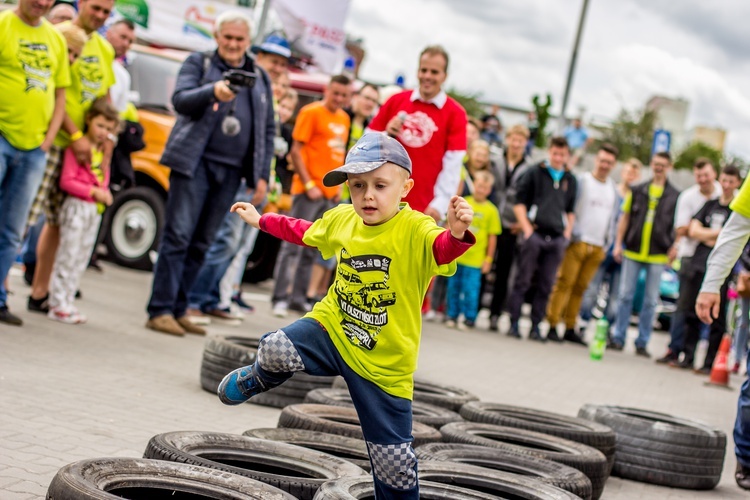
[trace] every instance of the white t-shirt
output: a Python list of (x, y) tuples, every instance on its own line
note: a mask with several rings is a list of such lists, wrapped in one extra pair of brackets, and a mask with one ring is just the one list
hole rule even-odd
[(128, 100), (131, 84), (131, 79), (130, 75), (120, 61), (116, 60), (113, 63), (113, 71), (115, 75), (115, 83), (110, 87), (109, 91), (113, 106), (120, 112), (124, 111), (128, 104)]
[(576, 217), (576, 235), (578, 240), (591, 245), (603, 247), (607, 241), (608, 235), (616, 206), (617, 195), (615, 185), (612, 180), (608, 178), (603, 182), (596, 179), (591, 172), (586, 172), (579, 177), (578, 194), (575, 211)]
[[(722, 192), (720, 184), (716, 180), (714, 183), (714, 192), (709, 196), (705, 196), (701, 194), (699, 186), (696, 184), (685, 190), (679, 195), (675, 212), (674, 225), (675, 229), (689, 226), (690, 221), (693, 217), (703, 206), (709, 200), (718, 198)], [(699, 243), (697, 240), (685, 236), (680, 239), (677, 258), (692, 257)]]

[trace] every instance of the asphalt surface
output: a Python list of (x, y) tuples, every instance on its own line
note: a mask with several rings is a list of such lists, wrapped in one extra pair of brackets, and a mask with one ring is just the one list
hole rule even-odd
[[(168, 431), (193, 430), (239, 433), (251, 428), (276, 426), (280, 410), (254, 405), (226, 408), (214, 395), (200, 389), (199, 374), (204, 338), (199, 336), (174, 337), (145, 330), (145, 307), (150, 291), (151, 275), (105, 264), (104, 274), (88, 270), (81, 286), (83, 296), (77, 306), (89, 319), (86, 325), (64, 325), (25, 310), (28, 288), (22, 281), (20, 270), (12, 269), (10, 307), (26, 321), (22, 328), (0, 325), (0, 498), (4, 500), (42, 498), (59, 467), (83, 459), (108, 456), (141, 457), (150, 436)], [(721, 484), (713, 491), (685, 491), (644, 484), (612, 477), (606, 485), (602, 499), (737, 499), (749, 496), (733, 482), (735, 462), (731, 435), (742, 376), (732, 376), (730, 389), (704, 387), (704, 377), (662, 366), (633, 354), (634, 328), (624, 353), (607, 352), (602, 362), (591, 361), (586, 350), (576, 345), (540, 344), (487, 332), (487, 318), (480, 317), (477, 330), (462, 333), (431, 322), (424, 326), (418, 373), (420, 377), (470, 390), (483, 400), (530, 407), (572, 415), (585, 403), (613, 404), (643, 408), (699, 420), (727, 432), (728, 444)], [(293, 321), (272, 317), (268, 300), (270, 282), (257, 286), (246, 286), (245, 295), (257, 308), (240, 326), (232, 327), (215, 323), (209, 326), (209, 334), (255, 336)], [(654, 332), (649, 349), (655, 356), (663, 353), (669, 337), (663, 332)]]

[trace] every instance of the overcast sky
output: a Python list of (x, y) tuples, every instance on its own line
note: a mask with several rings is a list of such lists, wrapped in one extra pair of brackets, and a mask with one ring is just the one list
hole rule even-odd
[[(568, 111), (569, 116), (584, 107), (587, 117), (612, 118), (624, 107), (630, 109), (641, 108), (649, 97), (656, 94), (689, 100), (688, 130), (696, 125), (719, 126), (728, 130), (728, 151), (750, 159), (750, 43), (745, 24), (750, 17), (750, 3), (743, 0), (590, 0)], [(425, 45), (436, 43), (443, 44), (451, 55), (448, 84), (466, 92), (481, 92), (485, 100), (521, 107), (529, 106), (533, 93), (551, 93), (554, 100), (553, 112), (559, 113), (566, 72), (583, 0), (378, 0), (352, 0), (346, 31), (351, 35), (364, 38), (367, 55), (360, 73), (362, 79), (391, 83), (399, 72), (404, 72), (409, 86), (415, 86), (418, 54)]]

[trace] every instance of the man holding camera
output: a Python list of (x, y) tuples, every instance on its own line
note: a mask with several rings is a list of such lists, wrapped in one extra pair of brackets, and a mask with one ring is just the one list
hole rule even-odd
[(163, 232), (159, 248), (159, 258), (155, 266), (152, 293), (147, 309), (149, 316), (146, 326), (153, 330), (174, 335), (187, 333), (204, 334), (204, 329), (191, 323), (186, 316), (187, 296), (202, 265), (206, 251), (210, 246), (243, 178), (259, 200), (265, 196), (273, 151), (273, 140), (275, 133), (272, 92), (269, 77), (247, 54), (251, 39), (250, 21), (241, 13), (229, 10), (218, 17), (215, 24), (216, 51), (212, 53), (193, 53), (185, 61), (179, 72), (172, 101), (178, 116), (160, 162), (172, 169)]

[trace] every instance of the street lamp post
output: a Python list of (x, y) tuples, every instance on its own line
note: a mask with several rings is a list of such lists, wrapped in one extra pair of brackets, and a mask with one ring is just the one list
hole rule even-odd
[(583, 0), (583, 3), (579, 20), (576, 36), (570, 61), (568, 69), (565, 89), (563, 97), (562, 106), (560, 114), (559, 131), (562, 132), (566, 124), (565, 114), (568, 102), (570, 90), (577, 59), (578, 51), (582, 35), (583, 28), (589, 0)]

